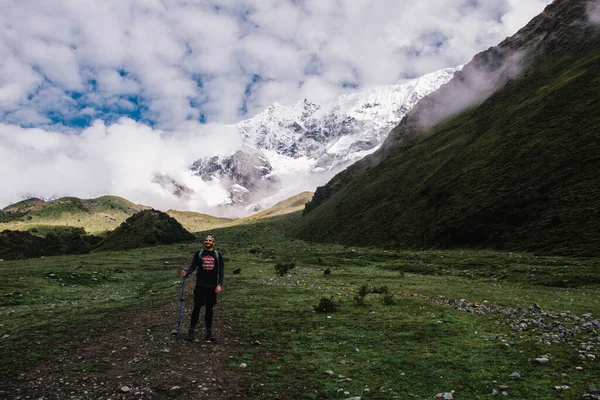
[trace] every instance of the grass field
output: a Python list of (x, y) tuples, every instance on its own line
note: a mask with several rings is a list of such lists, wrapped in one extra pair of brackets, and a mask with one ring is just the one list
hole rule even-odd
[[(317, 244), (286, 238), (282, 232), (298, 214), (213, 231), (226, 261), (226, 287), (217, 316), (234, 320), (234, 328), (249, 345), (229, 362), (233, 371), (242, 363), (248, 364), (244, 371), (253, 375), (248, 396), (261, 399), (343, 399), (360, 395), (362, 399), (431, 398), (437, 393), (456, 391), (453, 398), (490, 399), (494, 390), (516, 399), (581, 398), (589, 385), (600, 386), (600, 359), (600, 341), (596, 332), (580, 328), (589, 312), (597, 319), (600, 313), (600, 273), (597, 259), (539, 257), (524, 253), (462, 250), (444, 251), (386, 251), (372, 248)], [(197, 242), (127, 251), (4, 262), (0, 263), (0, 324), (1, 380), (51, 358), (52, 349), (80, 330), (112, 314), (134, 306), (152, 307), (179, 297), (178, 270), (188, 264)], [(282, 276), (275, 272), (275, 263), (294, 263), (294, 267)], [(317, 305), (327, 305), (329, 299), (338, 309), (317, 313)], [(537, 329), (532, 321), (542, 319), (552, 330)], [(551, 337), (563, 327), (567, 333), (559, 343)], [(533, 360), (547, 355), (548, 363), (537, 365)], [(519, 379), (508, 378), (513, 371), (521, 374)], [(523, 330), (515, 328), (524, 323), (529, 326)]]

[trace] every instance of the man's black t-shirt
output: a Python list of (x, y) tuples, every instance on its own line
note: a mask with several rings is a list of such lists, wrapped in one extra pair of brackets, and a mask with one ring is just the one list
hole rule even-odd
[(214, 250), (210, 251), (205, 249), (195, 253), (191, 264), (187, 271), (188, 275), (192, 274), (197, 268), (197, 275), (196, 286), (211, 287), (216, 288), (217, 284), (222, 285), (224, 275), (222, 255), (217, 256)]

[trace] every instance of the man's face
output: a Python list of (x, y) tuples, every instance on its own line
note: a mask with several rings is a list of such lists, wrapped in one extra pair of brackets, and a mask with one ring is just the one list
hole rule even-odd
[(205, 248), (210, 249), (214, 246), (214, 242), (210, 237), (206, 237), (204, 241)]

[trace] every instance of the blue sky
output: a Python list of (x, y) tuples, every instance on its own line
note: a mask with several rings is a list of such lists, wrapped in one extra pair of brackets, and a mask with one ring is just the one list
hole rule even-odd
[(73, 1), (7, 0), (2, 2), (0, 37), (0, 121), (25, 127), (62, 125), (77, 129), (89, 126), (96, 118), (112, 124), (122, 117), (173, 130), (182, 121), (217, 122), (229, 123), (251, 116), (276, 101), (285, 105), (307, 97), (314, 101), (329, 100), (345, 92), (398, 81), (467, 62), (475, 53), (495, 44), (513, 33), (546, 5), (549, 0), (452, 0), (441, 2), (434, 0), (407, 1), (387, 0), (224, 1), (92, 0)]

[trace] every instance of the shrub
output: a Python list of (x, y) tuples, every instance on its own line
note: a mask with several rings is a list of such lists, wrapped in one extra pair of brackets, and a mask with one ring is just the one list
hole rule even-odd
[(354, 296), (354, 304), (357, 305), (363, 305), (365, 297), (358, 294)]
[(354, 303), (357, 305), (363, 305), (366, 295), (372, 292), (372, 290), (370, 286), (366, 284), (364, 284), (359, 288), (358, 292), (354, 297)]
[(331, 270), (328, 268), (327, 267), (324, 271), (324, 275), (329, 275), (331, 274)]
[(336, 311), (338, 306), (337, 305), (334, 301), (332, 295), (330, 298), (322, 297), (320, 298), (319, 302), (315, 307), (314, 305), (314, 310), (317, 312), (331, 312)]
[(387, 286), (383, 285), (383, 286), (377, 288), (373, 288), (372, 291), (373, 293), (380, 294), (385, 294), (389, 293), (389, 289)]
[(275, 265), (275, 267), (276, 273), (281, 276), (283, 276), (287, 274), (290, 269), (294, 268), (295, 265), (292, 261), (291, 263), (285, 262), (280, 262)]
[(371, 288), (368, 284), (364, 284), (359, 288), (358, 295), (362, 297), (364, 297), (368, 294), (372, 292)]
[(383, 303), (386, 305), (394, 305), (395, 303), (395, 299), (393, 295), (389, 293), (385, 293), (383, 297)]

